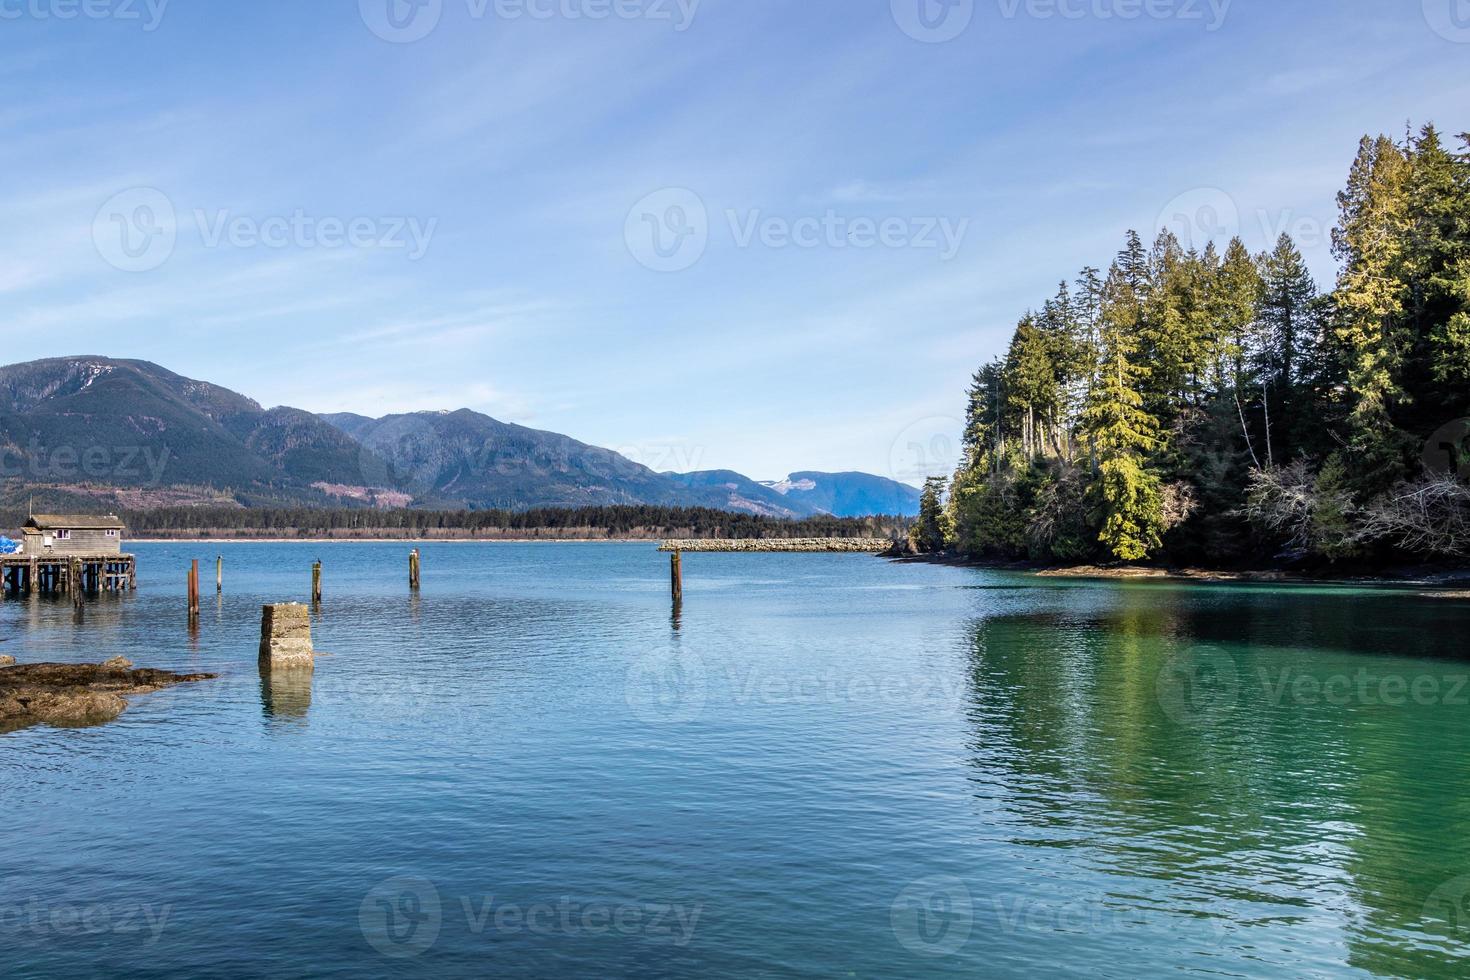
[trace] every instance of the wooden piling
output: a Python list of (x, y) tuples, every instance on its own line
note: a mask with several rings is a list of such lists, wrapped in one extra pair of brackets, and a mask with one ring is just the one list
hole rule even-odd
[(188, 609), (190, 620), (198, 619), (200, 611), (199, 584), (199, 559), (194, 559), (191, 563), (188, 579)]
[(415, 548), (410, 552), (409, 559), (409, 583), (411, 589), (416, 590), (420, 588), (421, 580), (421, 555), (419, 549)]
[(681, 600), (683, 592), (682, 571), (682, 552), (675, 551), (671, 556), (671, 583), (673, 599)]
[(72, 558), (69, 564), (68, 576), (73, 605), (75, 609), (80, 610), (83, 605), (84, 599), (83, 564), (79, 558)]
[(217, 560), (216, 574), (217, 584), (217, 592), (222, 594), (223, 588), (223, 557), (218, 555)]
[(313, 604), (320, 604), (322, 600), (322, 562), (318, 561), (313, 565), (312, 576), (312, 600)]

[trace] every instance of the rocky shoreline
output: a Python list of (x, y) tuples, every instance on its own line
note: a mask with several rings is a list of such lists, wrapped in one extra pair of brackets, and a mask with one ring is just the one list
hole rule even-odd
[(113, 721), (127, 709), (129, 697), (150, 693), (180, 684), (215, 679), (213, 674), (178, 674), (152, 669), (133, 669), (132, 663), (120, 657), (101, 664), (38, 664), (16, 665), (13, 657), (0, 657), (0, 735), (41, 724), (61, 728), (91, 727)]
[(898, 563), (926, 563), (1027, 573), (1041, 578), (1186, 582), (1202, 584), (1259, 583), (1360, 586), (1433, 587), (1435, 591), (1422, 593), (1425, 597), (1448, 599), (1470, 599), (1470, 569), (1462, 568), (1417, 566), (1370, 569), (1344, 569), (1335, 574), (1284, 568), (1245, 569), (1122, 565), (1101, 566), (1097, 565), (1059, 566), (1031, 562), (974, 560), (948, 555), (884, 555)]

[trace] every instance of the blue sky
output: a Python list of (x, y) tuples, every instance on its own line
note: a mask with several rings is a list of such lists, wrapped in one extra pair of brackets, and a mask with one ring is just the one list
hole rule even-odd
[(621, 450), (659, 469), (732, 468), (764, 480), (802, 469), (858, 469), (915, 480), (951, 452), (970, 372), (1002, 349), (1018, 316), (1086, 264), (1104, 265), (1130, 226), (1152, 235), (1163, 220), (1195, 240), (1238, 229), (1254, 250), (1294, 230), (1323, 282), (1333, 275), (1327, 232), (1358, 137), (1431, 119), (1451, 133), (1470, 128), (1470, 3), (1460, 0), (656, 0), (398, 0), (0, 0), (1, 169), (0, 312), (7, 362), (82, 352), (148, 359), (278, 405), (369, 414), (463, 406)]

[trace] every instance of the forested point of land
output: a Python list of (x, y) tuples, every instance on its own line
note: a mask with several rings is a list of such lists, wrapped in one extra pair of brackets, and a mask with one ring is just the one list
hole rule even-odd
[(931, 479), (911, 540), (918, 551), (1047, 562), (1138, 561), (1224, 565), (1262, 560), (1327, 564), (1470, 558), (1470, 245), (1470, 134), (1460, 136), (1458, 153), (1430, 125), (1401, 139), (1364, 137), (1338, 200), (1339, 218), (1331, 240), (1340, 271), (1330, 291), (1318, 287), (1290, 235), (1264, 254), (1252, 255), (1238, 237), (1223, 246), (1188, 250), (1166, 229), (1149, 248), (1133, 231), (1106, 273), (1091, 267), (1020, 321), (1005, 356), (979, 368), (969, 392), (963, 461), (951, 480)]
[[(442, 539), (501, 538), (673, 538), (902, 538), (910, 523), (900, 518), (851, 518), (817, 517), (795, 521), (708, 509), (630, 505), (571, 509), (448, 511), (290, 508), (286, 509), (207, 508), (171, 508), (122, 513), (129, 537), (207, 538), (212, 537), (302, 537)], [(4, 526), (17, 528), (27, 519), (23, 510), (2, 514)]]

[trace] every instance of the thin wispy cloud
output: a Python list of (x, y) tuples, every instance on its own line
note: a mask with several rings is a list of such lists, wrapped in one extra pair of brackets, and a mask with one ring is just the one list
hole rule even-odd
[[(1174, 198), (1213, 188), (1232, 198), (1242, 236), (1256, 249), (1278, 228), (1326, 224), (1357, 135), (1434, 117), (1448, 133), (1466, 130), (1464, 52), (1414, 17), (1386, 17), (1377, 3), (1232, 6), (1219, 31), (1180, 21), (1082, 22), (979, 7), (970, 29), (938, 45), (908, 37), (886, 4), (705, 0), (684, 32), (658, 22), (473, 19), (451, 4), (437, 30), (409, 45), (375, 37), (352, 4), (252, 4), (223, 21), (174, 4), (156, 31), (120, 42), (117, 23), (19, 21), (0, 35), (0, 161), (8, 172), (0, 225), (0, 318), (11, 361), (89, 349), (155, 359), (270, 402), (363, 413), (468, 406), (616, 447), (660, 433), (704, 450), (703, 464), (770, 476), (812, 467), (885, 471), (890, 447), (866, 431), (896, 432), (946, 403), (959, 412), (971, 372), (998, 353), (1012, 324), (1086, 264), (1106, 264), (1130, 226), (1151, 235)], [(206, 243), (198, 214), (215, 220), (369, 222), (382, 233), (404, 219), (435, 229), (414, 260), (402, 248)], [(99, 208), (130, 188), (157, 188), (175, 210), (178, 238), (166, 260), (142, 272), (116, 269), (93, 238)], [(696, 194), (702, 251), (678, 272), (650, 271), (628, 239), (639, 201), (669, 188)], [(796, 233), (829, 217), (965, 225), (954, 253), (865, 244), (845, 226), (807, 246)], [(1318, 277), (1332, 275), (1330, 249), (1304, 247)], [(668, 386), (683, 392), (677, 427), (668, 422)]]

